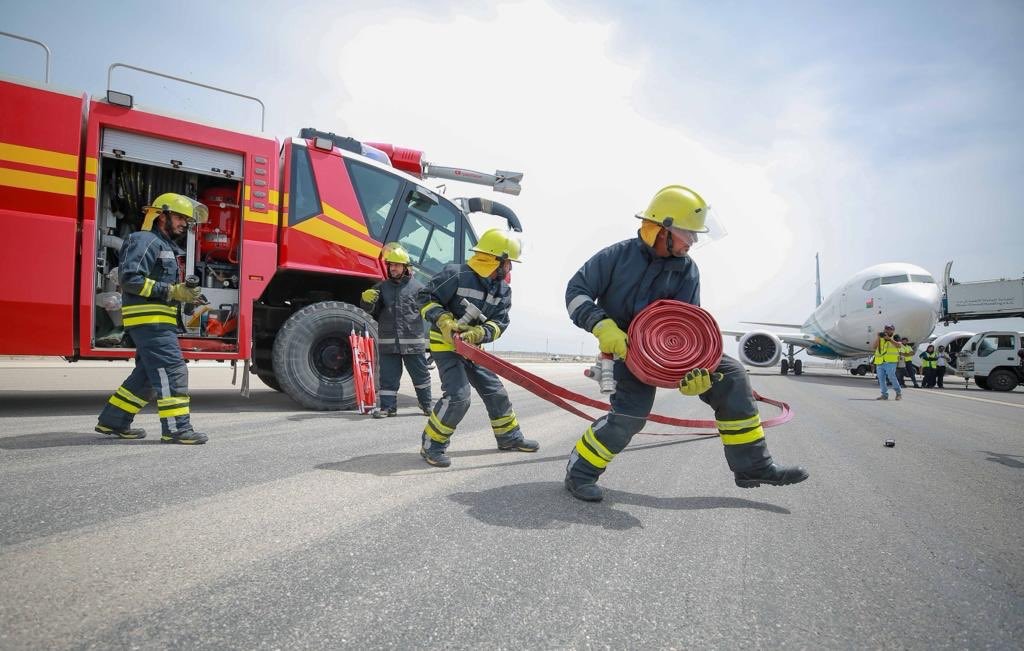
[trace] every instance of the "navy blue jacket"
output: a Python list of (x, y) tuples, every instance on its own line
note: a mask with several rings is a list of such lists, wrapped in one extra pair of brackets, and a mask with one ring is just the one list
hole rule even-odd
[(397, 281), (389, 278), (376, 284), (373, 288), (379, 290), (380, 294), (377, 301), (371, 304), (362, 301), (360, 306), (372, 315), (378, 322), (378, 348), (382, 353), (397, 354), (425, 353), (424, 323), (419, 311), (418, 292), (423, 288), (423, 284), (407, 273)]
[(444, 312), (450, 312), (457, 320), (467, 312), (460, 302), (464, 299), (478, 308), (484, 316), (484, 322), (472, 325), (484, 325), (485, 335), (482, 344), (496, 340), (509, 326), (509, 311), (511, 307), (511, 288), (502, 278), (490, 279), (480, 277), (468, 264), (448, 264), (419, 291), (419, 301), (422, 306), (421, 314), (432, 326), (430, 332), (430, 351), (454, 351), (454, 346), (445, 342), (436, 325), (437, 320)]
[(170, 286), (180, 281), (180, 270), (177, 259), (185, 253), (177, 244), (169, 240), (159, 231), (137, 231), (126, 238), (120, 251), (119, 279), (123, 297), (122, 311), (123, 323), (126, 328), (144, 325), (160, 325), (177, 328), (178, 304), (170, 301), (168, 295)]
[(691, 257), (658, 257), (652, 248), (636, 236), (609, 246), (597, 253), (584, 264), (569, 281), (565, 297), (567, 310), (571, 320), (579, 327), (590, 333), (598, 322), (606, 318), (612, 318), (621, 330), (626, 331), (634, 317), (648, 305), (660, 299), (672, 299), (699, 306), (700, 302), (700, 291), (699, 269)]

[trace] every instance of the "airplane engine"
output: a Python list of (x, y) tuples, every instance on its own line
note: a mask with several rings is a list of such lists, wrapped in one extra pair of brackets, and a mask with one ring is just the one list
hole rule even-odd
[(742, 336), (739, 341), (739, 351), (740, 361), (745, 364), (758, 367), (771, 367), (779, 362), (782, 352), (782, 342), (772, 333), (764, 331), (751, 331)]

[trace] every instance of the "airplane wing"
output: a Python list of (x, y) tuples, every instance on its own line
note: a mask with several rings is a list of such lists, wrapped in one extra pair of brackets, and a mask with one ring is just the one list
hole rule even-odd
[(782, 327), (791, 328), (799, 330), (802, 326), (798, 324), (775, 323), (769, 322), (749, 322), (745, 321), (741, 323), (746, 323), (756, 325), (761, 325), (775, 327)]
[[(777, 333), (772, 334), (785, 344), (802, 347), (806, 347), (814, 345), (819, 342), (812, 335), (801, 333)], [(722, 330), (722, 335), (727, 336), (734, 337), (737, 342), (741, 337), (747, 334), (747, 331)]]

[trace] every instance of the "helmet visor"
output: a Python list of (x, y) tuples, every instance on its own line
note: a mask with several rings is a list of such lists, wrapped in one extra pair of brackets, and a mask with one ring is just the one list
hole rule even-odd
[(706, 231), (697, 233), (692, 231), (686, 231), (682, 229), (672, 229), (674, 233), (679, 231), (693, 235), (694, 239), (690, 246), (691, 251), (701, 248), (706, 245), (719, 240), (726, 236), (727, 232), (721, 222), (717, 212), (709, 205), (706, 210), (705, 222), (704, 224)]

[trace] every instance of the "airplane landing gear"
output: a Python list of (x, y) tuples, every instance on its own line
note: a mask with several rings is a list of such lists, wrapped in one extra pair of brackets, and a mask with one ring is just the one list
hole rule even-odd
[(802, 375), (802, 360), (794, 360), (795, 354), (793, 345), (788, 345), (788, 351), (786, 355), (780, 362), (780, 371), (782, 375), (788, 375), (791, 368), (795, 375)]
[(781, 360), (780, 371), (782, 375), (788, 375), (789, 369), (789, 363), (787, 359), (784, 358)]

